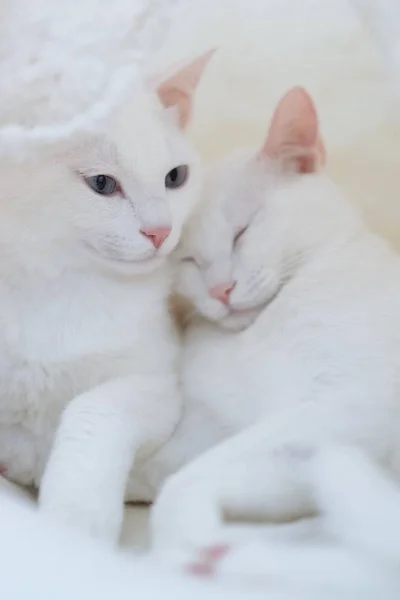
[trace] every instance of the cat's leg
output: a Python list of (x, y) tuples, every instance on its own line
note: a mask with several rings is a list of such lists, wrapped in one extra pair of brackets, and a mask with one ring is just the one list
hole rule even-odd
[[(369, 561), (375, 566), (381, 564), (383, 568), (397, 570), (400, 560), (400, 487), (388, 473), (368, 459), (366, 453), (353, 446), (333, 446), (324, 448), (311, 459), (309, 472), (318, 507), (323, 516), (318, 521), (318, 529), (314, 532), (312, 522), (301, 521), (288, 525), (258, 527), (253, 531), (249, 531), (248, 539), (243, 542), (210, 546), (198, 554), (198, 560), (190, 566), (191, 571), (201, 574), (220, 574), (227, 575), (234, 572), (238, 575), (255, 576), (263, 574), (260, 557), (264, 560), (264, 576), (274, 563), (266, 564), (265, 559), (270, 548), (282, 547), (286, 542), (313, 541), (317, 535), (317, 541), (324, 542), (322, 556), (326, 554), (326, 549), (334, 543), (347, 550), (343, 555), (352, 573), (357, 563)], [(301, 554), (301, 561), (307, 556), (307, 550)], [(329, 561), (336, 562), (335, 551)], [(342, 577), (349, 569), (340, 569)], [(326, 577), (322, 568), (321, 576)], [(292, 557), (289, 551), (287, 558)]]
[(138, 449), (144, 457), (164, 443), (172, 431), (180, 416), (180, 406), (178, 390), (174, 377), (143, 377), (134, 376), (108, 382), (74, 399), (67, 407), (62, 417), (40, 487), (40, 505), (43, 510), (69, 525), (73, 525), (94, 536), (113, 543), (117, 542), (122, 524), (124, 495), (128, 478)]
[(209, 450), (168, 479), (159, 496), (152, 511), (151, 522), (155, 545), (160, 549), (174, 547), (192, 552), (217, 540), (223, 543), (226, 539), (227, 531), (224, 525), (224, 517), (254, 521), (266, 519), (276, 521), (286, 521), (312, 514), (315, 506), (303, 464), (303, 452), (308, 452), (308, 446), (298, 447), (282, 444), (271, 445), (267, 423), (252, 427)]
[(353, 447), (329, 447), (318, 453), (312, 464), (312, 473), (318, 505), (322, 508), (328, 532), (343, 544), (383, 562), (392, 563), (397, 569), (400, 565), (400, 486), (388, 472), (372, 461), (360, 449)]
[(192, 551), (206, 546), (215, 541), (224, 543), (227, 531), (223, 519), (250, 521), (285, 522), (315, 514), (318, 507), (309, 467), (310, 460), (317, 450), (333, 442), (358, 441), (378, 458), (379, 451), (388, 452), (382, 441), (382, 424), (374, 411), (365, 410), (362, 419), (358, 418), (352, 421), (352, 412), (347, 410), (337, 401), (335, 405), (336, 412), (326, 405), (319, 408), (312, 404), (281, 412), (273, 418), (258, 424), (212, 448), (167, 480), (153, 509), (152, 524), (155, 544), (161, 549), (171, 545)]
[[(248, 538), (206, 548), (199, 552), (195, 561), (186, 566), (189, 571), (200, 576), (217, 577), (231, 583), (238, 582), (260, 585), (291, 583), (296, 590), (307, 589), (311, 592), (330, 590), (342, 595), (348, 593), (352, 599), (354, 594), (361, 594), (363, 598), (376, 598), (385, 591), (385, 597), (397, 597), (400, 584), (400, 577), (398, 573), (400, 538), (400, 489), (383, 470), (368, 460), (366, 454), (355, 447), (326, 447), (311, 459), (309, 472), (316, 495), (318, 507), (322, 514), (323, 529), (329, 536), (305, 538), (301, 535), (282, 536), (270, 535), (270, 529), (275, 534), (275, 526), (258, 527)], [(299, 523), (285, 525), (284, 529), (298, 528)]]
[(196, 561), (185, 567), (188, 572), (198, 576), (215, 578), (233, 586), (238, 585), (245, 585), (263, 589), (275, 586), (300, 593), (310, 593), (318, 597), (330, 597), (375, 599), (383, 593), (385, 598), (395, 599), (399, 589), (400, 579), (396, 569), (383, 565), (367, 556), (336, 544), (272, 544), (259, 539), (238, 542), (225, 546), (207, 548), (199, 553)]

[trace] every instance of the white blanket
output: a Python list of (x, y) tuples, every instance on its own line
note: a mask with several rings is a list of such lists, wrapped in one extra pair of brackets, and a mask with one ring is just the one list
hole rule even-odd
[(154, 557), (132, 553), (134, 535), (142, 533), (143, 522), (135, 526), (128, 509), (129, 532), (125, 540), (124, 552), (117, 554), (89, 540), (57, 527), (35, 512), (33, 499), (23, 503), (21, 494), (0, 483), (0, 515), (2, 531), (0, 538), (0, 559), (2, 566), (2, 591), (8, 599), (42, 599), (79, 600), (87, 597), (124, 599), (136, 594), (143, 598), (186, 598), (188, 594), (195, 599), (234, 600), (260, 598), (268, 600), (375, 600), (381, 595), (387, 600), (398, 600), (400, 587), (400, 490), (385, 474), (367, 461), (357, 450), (350, 448), (327, 449), (311, 459), (307, 467), (322, 514), (314, 525), (260, 526), (250, 529), (233, 543), (227, 555), (218, 561), (208, 582), (186, 576), (177, 568), (168, 570)]
[(11, 155), (20, 160), (34, 157), (41, 147), (68, 139), (85, 131), (102, 126), (140, 74), (140, 69), (163, 42), (168, 31), (170, 8), (175, 0), (115, 0), (110, 4), (109, 0), (69, 0), (65, 2), (55, 2), (51, 0), (0, 0), (0, 154)]

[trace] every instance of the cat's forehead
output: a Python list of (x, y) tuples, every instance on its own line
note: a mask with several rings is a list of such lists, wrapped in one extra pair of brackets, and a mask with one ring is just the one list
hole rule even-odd
[(272, 180), (268, 165), (260, 164), (254, 149), (244, 148), (236, 151), (212, 165), (206, 170), (201, 204), (187, 226), (183, 240), (182, 245), (186, 254), (195, 258), (199, 264), (207, 265), (220, 258), (227, 259), (232, 253), (234, 238), (243, 229), (247, 227), (255, 214), (262, 209), (265, 201), (265, 193)]
[(210, 198), (203, 198), (203, 201), (187, 225), (182, 238), (182, 245), (187, 255), (195, 258), (200, 263), (208, 263), (214, 260), (216, 255), (229, 253), (232, 244), (233, 230), (220, 207), (217, 205), (213, 205)]
[(118, 168), (131, 172), (135, 172), (142, 180), (151, 182), (155, 176), (164, 175), (171, 169), (184, 151), (181, 136), (171, 125), (166, 117), (165, 112), (160, 105), (155, 96), (142, 90), (137, 90), (135, 94), (125, 103), (112, 123), (100, 151), (105, 159), (113, 160)]
[(206, 183), (206, 188), (211, 210), (221, 213), (234, 230), (246, 226), (248, 220), (263, 204), (265, 193), (271, 179), (268, 166), (259, 162), (254, 149), (240, 149), (214, 165), (208, 172)]

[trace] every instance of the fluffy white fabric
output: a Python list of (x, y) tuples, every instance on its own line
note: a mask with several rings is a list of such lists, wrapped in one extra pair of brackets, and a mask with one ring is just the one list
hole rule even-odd
[(0, 37), (0, 73), (1, 87), (0, 110), (0, 154), (12, 155), (19, 160), (36, 155), (39, 148), (101, 126), (132, 85), (139, 72), (139, 68), (161, 44), (168, 30), (170, 8), (176, 0), (116, 0), (111, 3), (107, 0), (69, 0), (65, 2), (54, 2), (50, 0), (1, 0)]
[(36, 513), (31, 505), (4, 490), (0, 478), (0, 507), (2, 535), (0, 541), (0, 561), (2, 565), (2, 581), (1, 586), (3, 595), (11, 600), (54, 600), (86, 600), (91, 597), (100, 600), (123, 600), (138, 597), (144, 600), (166, 599), (185, 600), (189, 596), (194, 600), (256, 600), (262, 596), (258, 594), (224, 592), (219, 588), (214, 589), (198, 581), (189, 581), (182, 576), (169, 573), (149, 560), (134, 559), (130, 556), (118, 556), (109, 550), (86, 539), (57, 528)]
[[(190, 580), (180, 572), (168, 573), (157, 560), (125, 553), (119, 556), (92, 542), (58, 529), (34, 512), (33, 508), (19, 497), (21, 491), (8, 494), (0, 477), (0, 513), (2, 517), (2, 535), (0, 539), (0, 559), (2, 566), (2, 590), (8, 592), (8, 597), (20, 600), (42, 599), (85, 600), (90, 596), (99, 600), (113, 598), (120, 600), (133, 597), (182, 600), (190, 595), (193, 600), (374, 600), (381, 595), (387, 600), (397, 600), (400, 581), (398, 569), (399, 558), (400, 490), (357, 451), (351, 448), (327, 449), (312, 459), (310, 473), (318, 500), (324, 515), (321, 523), (259, 527), (254, 530), (233, 528), (231, 549), (215, 566), (207, 585), (199, 578)], [(143, 514), (138, 517), (130, 507), (126, 525), (125, 550), (132, 550), (134, 544), (127, 537), (142, 530)], [(128, 527), (128, 520), (135, 523), (133, 527)]]

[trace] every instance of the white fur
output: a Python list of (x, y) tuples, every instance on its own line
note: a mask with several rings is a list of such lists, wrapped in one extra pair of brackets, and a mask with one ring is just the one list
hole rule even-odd
[[(189, 596), (195, 600), (262, 599), (258, 592), (224, 591), (219, 585), (211, 586), (168, 571), (153, 560), (130, 555), (121, 555), (73, 532), (67, 531), (49, 522), (31, 506), (0, 489), (0, 507), (2, 534), (0, 538), (0, 559), (2, 566), (2, 597), (21, 600), (30, 600), (34, 598), (68, 600), (86, 600), (91, 597), (100, 600), (127, 600), (134, 596), (144, 600), (183, 600)], [(296, 600), (290, 596), (284, 598), (271, 592), (271, 600)]]
[(381, 595), (391, 600), (398, 597), (399, 576), (396, 571), (398, 562), (399, 505), (398, 490), (352, 448), (337, 449), (325, 448), (304, 465), (315, 489), (318, 503), (325, 515), (323, 524), (335, 539), (328, 542), (307, 542), (300, 527), (279, 525), (279, 533), (271, 527), (257, 528), (257, 533), (235, 541), (226, 555), (215, 563), (211, 580), (206, 583), (169, 572), (152, 557), (121, 556), (75, 534), (55, 527), (28, 505), (5, 490), (0, 477), (0, 501), (2, 520), (2, 535), (0, 539), (0, 559), (3, 567), (2, 590), (10, 596), (28, 600), (36, 596), (43, 598), (87, 598), (88, 594), (100, 599), (112, 596), (119, 600), (137, 595), (143, 598), (175, 597), (214, 598), (264, 598), (268, 600), (369, 600)]
[[(341, 191), (323, 174), (302, 175), (285, 173), (273, 161), (259, 161), (246, 151), (229, 158), (212, 175), (208, 205), (202, 208), (203, 221), (198, 217), (192, 221), (181, 255), (192, 259), (184, 262), (179, 291), (193, 300), (193, 283), (196, 279), (197, 310), (203, 312), (211, 277), (223, 282), (232, 278), (236, 283), (228, 305), (205, 315), (209, 322), (195, 317), (187, 330), (184, 342), (182, 386), (187, 405), (181, 431), (197, 454), (224, 438), (230, 438), (201, 455), (168, 480), (153, 510), (153, 528), (156, 542), (161, 548), (182, 547), (189, 550), (224, 538), (223, 515), (230, 518), (284, 521), (313, 514), (318, 508), (309, 480), (298, 466), (298, 457), (306, 456), (328, 442), (352, 442), (400, 475), (398, 433), (400, 378), (399, 348), (400, 340), (400, 258), (380, 237), (371, 233)], [(245, 232), (235, 244), (235, 233), (245, 227)]]
[(56, 4), (50, 0), (34, 0), (28, 4), (21, 0), (1, 0), (2, 18), (0, 24), (0, 77), (2, 81), (2, 92), (0, 102), (0, 154), (20, 161), (36, 157), (41, 148), (50, 146), (95, 130), (99, 131), (121, 105), (126, 94), (141, 74), (140, 69), (165, 40), (168, 33), (170, 10), (175, 0), (116, 0), (112, 12), (107, 0), (72, 0), (67, 4)]
[(213, 577), (237, 589), (237, 585), (267, 589), (273, 586), (295, 593), (306, 594), (322, 598), (374, 599), (382, 595), (386, 598), (397, 598), (400, 587), (399, 563), (400, 511), (400, 490), (386, 474), (375, 466), (356, 448), (326, 447), (305, 461), (300, 460), (298, 467), (307, 471), (319, 509), (323, 516), (319, 528), (325, 529), (326, 540), (295, 539), (295, 526), (287, 526), (292, 538), (275, 539), (270, 535), (274, 531), (271, 526), (230, 545), (225, 555), (216, 560), (211, 571)]
[[(40, 499), (42, 508), (107, 539), (116, 540), (121, 522), (125, 487), (137, 451), (139, 462), (160, 446), (172, 432), (180, 413), (180, 397), (177, 379), (178, 339), (166, 306), (172, 276), (166, 258), (177, 243), (183, 223), (196, 202), (200, 180), (198, 157), (151, 90), (136, 88), (104, 134), (93, 134), (76, 146), (69, 146), (51, 159), (19, 167), (3, 161), (1, 167), (0, 292), (2, 311), (1, 323), (0, 462), (6, 466), (8, 478), (20, 484), (39, 486), (44, 476)], [(122, 184), (123, 192), (107, 198), (93, 192), (83, 178), (102, 173), (113, 176)], [(165, 188), (165, 175), (180, 164), (190, 165), (188, 183), (177, 190)], [(158, 250), (139, 231), (143, 227), (173, 227), (170, 236)], [(48, 460), (59, 418), (66, 407), (53, 452)]]

